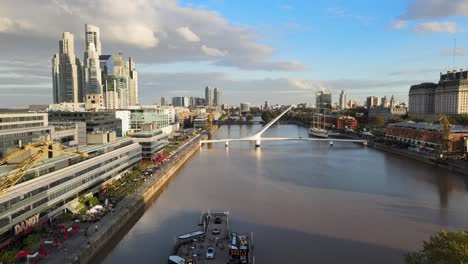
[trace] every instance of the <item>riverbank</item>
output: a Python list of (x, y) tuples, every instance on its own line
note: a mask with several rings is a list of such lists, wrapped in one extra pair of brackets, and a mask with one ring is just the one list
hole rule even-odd
[(91, 263), (96, 263), (96, 259), (104, 258), (104, 253), (111, 249), (111, 244), (115, 245), (122, 236), (122, 231), (132, 226), (143, 214), (157, 195), (162, 191), (169, 181), (177, 172), (199, 149), (199, 141), (208, 137), (202, 133), (183, 145), (162, 168), (145, 182), (135, 193), (128, 196), (118, 203), (113, 213), (109, 213), (96, 223), (97, 231), (92, 232), (87, 236), (82, 236), (80, 240), (73, 241), (67, 246), (65, 254), (61, 254), (47, 259), (47, 263), (74, 263), (78, 264)]

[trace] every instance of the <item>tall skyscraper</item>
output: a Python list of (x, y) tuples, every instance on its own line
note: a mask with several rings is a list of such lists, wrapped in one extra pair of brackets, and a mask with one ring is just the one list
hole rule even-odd
[(220, 107), (221, 107), (222, 103), (222, 92), (220, 88), (214, 88), (213, 95), (213, 106)]
[(347, 106), (347, 95), (345, 91), (343, 89), (340, 94), (339, 101), (339, 107), (341, 110), (345, 110)]
[(138, 105), (139, 103), (138, 90), (138, 76), (133, 58), (129, 57), (128, 63), (129, 77), (129, 105)]
[(98, 54), (101, 55), (101, 48), (100, 35), (100, 31), (99, 27), (90, 24), (86, 24), (85, 27), (85, 45), (86, 49), (90, 44), (94, 44), (95, 49)]
[(85, 27), (86, 32), (85, 35), (86, 49), (84, 55), (84, 83), (86, 94), (97, 94), (102, 95), (102, 78), (100, 64), (99, 56), (101, 55), (101, 48), (99, 28), (92, 25), (86, 24)]
[(52, 60), (53, 95), (53, 99), (54, 103), (60, 103), (65, 102), (74, 103), (83, 102), (84, 96), (82, 88), (81, 71), (81, 63), (77, 57), (75, 57), (74, 48), (74, 37), (72, 33), (68, 32), (64, 32), (62, 38), (59, 43), (59, 53), (55, 54)]
[(366, 107), (369, 109), (373, 107), (376, 107), (380, 105), (380, 98), (376, 96), (369, 96), (368, 98), (367, 96), (366, 103)]
[(205, 100), (206, 106), (212, 106), (213, 104), (212, 100), (212, 96), (211, 89), (207, 86), (205, 89)]

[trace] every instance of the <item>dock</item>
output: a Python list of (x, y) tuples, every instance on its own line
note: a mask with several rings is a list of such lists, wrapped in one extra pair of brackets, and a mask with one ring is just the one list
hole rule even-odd
[(253, 233), (249, 236), (245, 235), (240, 235), (230, 230), (229, 225), (229, 212), (209, 212), (202, 212), (199, 225), (201, 226), (200, 230), (192, 231), (188, 233), (180, 235), (175, 239), (174, 254), (169, 257), (169, 263), (174, 264), (226, 264), (255, 263), (255, 259), (253, 253)]

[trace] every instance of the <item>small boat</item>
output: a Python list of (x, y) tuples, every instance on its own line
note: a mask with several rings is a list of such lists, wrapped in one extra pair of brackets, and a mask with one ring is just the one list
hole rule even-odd
[(309, 129), (309, 135), (314, 137), (323, 138), (328, 138), (329, 135), (327, 130), (319, 128), (313, 127)]
[(174, 256), (174, 255), (169, 257), (169, 263), (172, 264), (186, 264), (186, 263), (185, 259), (178, 256)]
[(205, 232), (203, 231), (197, 231), (193, 232), (185, 234), (179, 236), (178, 238), (183, 240), (187, 239), (191, 239), (199, 237), (205, 234)]

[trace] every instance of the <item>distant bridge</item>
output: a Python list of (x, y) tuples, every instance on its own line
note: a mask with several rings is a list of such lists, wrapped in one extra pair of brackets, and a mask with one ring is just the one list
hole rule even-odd
[(335, 142), (341, 142), (360, 143), (367, 146), (367, 140), (343, 139), (335, 139), (313, 138), (289, 138), (283, 137), (279, 138), (265, 138), (261, 137), (264, 132), (268, 129), (275, 123), (284, 115), (292, 109), (295, 105), (292, 105), (283, 112), (278, 116), (272, 120), (267, 124), (258, 132), (252, 136), (234, 139), (223, 139), (205, 140), (201, 140), (199, 144), (216, 143), (223, 143), (228, 147), (230, 142), (241, 141), (246, 141), (255, 142), (255, 147), (260, 147), (262, 141), (323, 141), (330, 142), (330, 146)]

